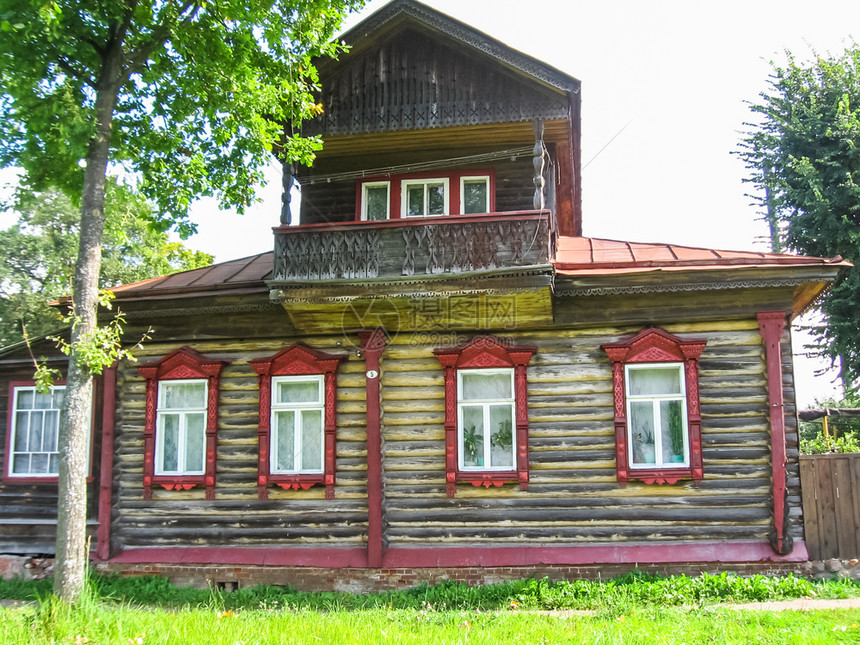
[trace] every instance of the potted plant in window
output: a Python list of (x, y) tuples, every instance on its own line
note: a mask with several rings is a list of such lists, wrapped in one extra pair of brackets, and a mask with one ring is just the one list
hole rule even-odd
[(653, 434), (650, 428), (646, 427), (640, 429), (633, 432), (633, 459), (634, 463), (645, 464), (655, 464), (655, 446)]
[(475, 425), (464, 428), (463, 435), (464, 459), (464, 464), (471, 466), (483, 466), (483, 458), (478, 458), (478, 445), (481, 440), (481, 436), (476, 431)]
[(496, 447), (503, 449), (509, 448), (512, 444), (512, 424), (510, 420), (504, 420), (499, 422), (499, 430), (491, 435), (491, 444)]
[(674, 463), (680, 463), (684, 461), (684, 445), (683, 436), (682, 417), (680, 404), (676, 404), (670, 406), (669, 421), (670, 436), (672, 448), (672, 455), (669, 460)]

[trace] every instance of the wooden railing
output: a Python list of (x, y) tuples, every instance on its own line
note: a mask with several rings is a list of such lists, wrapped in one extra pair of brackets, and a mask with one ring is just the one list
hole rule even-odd
[(807, 455), (800, 456), (800, 470), (803, 499), (803, 508), (805, 536), (810, 559), (819, 560), (833, 558), (850, 559), (860, 557), (860, 453), (850, 454)]
[(551, 212), (545, 210), (480, 215), (421, 218), (340, 224), (281, 227), (275, 229), (275, 248), (273, 282), (291, 283), (324, 280), (349, 280), (454, 274), (547, 264), (552, 257), (554, 240), (551, 222)]

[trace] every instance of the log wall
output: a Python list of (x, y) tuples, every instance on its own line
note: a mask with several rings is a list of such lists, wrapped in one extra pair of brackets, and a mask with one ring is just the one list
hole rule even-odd
[[(459, 484), (454, 499), (446, 496), (443, 424), (444, 410), (443, 377), (432, 348), (469, 339), (455, 334), (402, 333), (391, 339), (382, 357), (381, 372), (384, 540), (387, 548), (412, 546), (569, 545), (668, 541), (766, 540), (771, 527), (768, 405), (763, 349), (755, 318), (717, 322), (662, 325), (670, 334), (708, 339), (701, 360), (700, 381), (705, 478), (698, 489), (689, 482), (660, 486), (632, 482), (622, 489), (615, 479), (613, 416), (610, 364), (600, 345), (633, 335), (641, 326), (497, 333), (518, 343), (539, 346), (529, 367), (530, 485), (525, 492), (514, 485), (488, 489)], [(322, 486), (296, 492), (271, 488), (269, 501), (258, 500), (256, 486), (258, 388), (248, 360), (271, 355), (300, 339), (325, 352), (340, 353), (354, 340), (342, 336), (241, 342), (205, 341), (191, 344), (204, 355), (228, 360), (221, 382), (216, 500), (206, 502), (202, 488), (184, 492), (155, 490), (152, 502), (142, 501), (144, 384), (133, 364), (119, 369), (113, 532), (114, 548), (154, 546), (304, 546), (359, 547), (365, 545), (367, 527), (364, 362), (353, 353), (342, 363), (338, 376), (337, 482), (335, 500), (325, 500)], [(788, 423), (790, 535), (801, 538), (796, 425)], [(181, 345), (148, 343), (139, 359), (153, 362)], [(787, 334), (784, 371), (787, 403), (794, 399)], [(792, 420), (795, 411), (789, 404), (785, 415)]]

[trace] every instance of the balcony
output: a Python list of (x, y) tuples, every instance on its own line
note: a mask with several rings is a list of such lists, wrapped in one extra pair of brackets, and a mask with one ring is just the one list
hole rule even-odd
[(550, 210), (472, 215), (285, 227), (275, 228), (275, 250), (272, 286), (287, 286), (328, 281), (353, 281), (400, 278), (419, 278), (443, 279), (460, 275), (549, 264), (554, 250), (555, 233)]

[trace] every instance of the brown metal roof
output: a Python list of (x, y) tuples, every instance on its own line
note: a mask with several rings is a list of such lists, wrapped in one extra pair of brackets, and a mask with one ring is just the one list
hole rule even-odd
[(143, 297), (179, 293), (191, 295), (203, 292), (227, 290), (233, 291), (266, 290), (265, 280), (270, 277), (273, 266), (273, 251), (217, 264), (210, 266), (115, 287), (111, 289), (118, 299)]
[(554, 263), (557, 273), (568, 276), (605, 275), (642, 272), (657, 270), (670, 271), (711, 270), (738, 267), (814, 266), (823, 265), (848, 267), (853, 265), (838, 256), (834, 258), (822, 258), (774, 253), (718, 250), (661, 243), (640, 243), (583, 237), (559, 236), (557, 244), (557, 253)]

